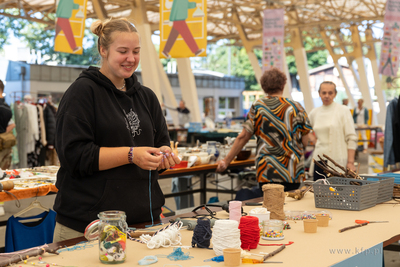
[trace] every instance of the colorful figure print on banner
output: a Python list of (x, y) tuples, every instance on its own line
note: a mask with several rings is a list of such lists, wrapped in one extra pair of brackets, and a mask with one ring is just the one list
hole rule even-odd
[(86, 4), (87, 0), (59, 0), (57, 5), (56, 14), (56, 23), (55, 46), (55, 51), (62, 52), (77, 54), (82, 54), (82, 43), (85, 26), (86, 8)]
[(275, 9), (273, 10), (264, 10), (263, 29), (263, 52), (262, 65), (263, 71), (265, 71), (275, 67), (283, 71), (284, 71), (284, 40), (284, 9)]
[(384, 24), (384, 32), (382, 40), (381, 52), (379, 68), (379, 73), (388, 76), (397, 76), (397, 72), (399, 65), (400, 44), (399, 40), (400, 38), (399, 33), (400, 29), (399, 24), (399, 20), (400, 14), (398, 8), (400, 0), (387, 0), (385, 9)]
[[(161, 16), (160, 21), (160, 27), (161, 31), (160, 36), (160, 58), (177, 58), (181, 57), (182, 58), (194, 56), (206, 56), (205, 49), (207, 44), (206, 35), (206, 14), (204, 13), (206, 10), (206, 1), (172, 0), (174, 1), (165, 0), (161, 0), (160, 7), (160, 12)], [(181, 38), (178, 38), (180, 34)]]
[(275, 67), (279, 69), (283, 69), (282, 62), (282, 45), (281, 40), (277, 40), (274, 36), (271, 40), (271, 38), (266, 38), (264, 54), (264, 66), (267, 70), (268, 69)]
[(380, 73), (389, 76), (395, 76), (397, 71), (398, 65), (398, 61), (399, 45), (398, 40), (399, 42), (399, 27), (396, 21), (392, 27), (388, 26), (385, 26), (385, 32), (383, 37), (382, 54), (381, 69)]

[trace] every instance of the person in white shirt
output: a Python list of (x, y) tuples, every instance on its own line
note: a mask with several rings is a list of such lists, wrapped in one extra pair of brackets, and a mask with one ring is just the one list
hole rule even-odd
[[(353, 110), (353, 115), (354, 123), (359, 127), (363, 127), (367, 126), (369, 118), (369, 116), (368, 109), (364, 108), (363, 105), (363, 99), (360, 99), (359, 98), (357, 107)], [(360, 130), (362, 140), (367, 140), (366, 131), (364, 130)], [(363, 152), (366, 153), (367, 151), (368, 146), (368, 142), (363, 142), (363, 146), (364, 148)]]
[[(323, 103), (322, 107), (314, 108), (309, 114), (311, 125), (315, 133), (316, 140), (312, 140), (316, 144), (313, 154), (313, 158), (315, 161), (319, 161), (318, 155), (322, 157), (325, 154), (341, 165), (355, 171), (354, 161), (355, 151), (357, 144), (357, 137), (355, 131), (354, 123), (349, 108), (333, 101), (337, 93), (336, 86), (333, 82), (326, 81), (320, 84), (319, 94)], [(324, 176), (317, 174), (319, 173), (324, 174), (322, 170), (315, 164), (313, 180), (324, 178)]]

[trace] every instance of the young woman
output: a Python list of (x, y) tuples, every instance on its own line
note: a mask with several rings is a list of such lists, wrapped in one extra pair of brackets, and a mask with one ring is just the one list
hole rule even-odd
[(98, 50), (102, 60), (100, 68), (90, 67), (81, 74), (65, 93), (60, 103), (57, 115), (56, 146), (61, 165), (57, 178), (56, 186), (59, 190), (53, 207), (57, 214), (54, 241), (59, 241), (83, 235), (84, 230), (89, 223), (97, 218), (98, 212), (110, 210), (120, 210), (126, 212), (128, 224), (150, 221), (159, 217), (165, 199), (157, 181), (158, 172), (180, 162), (179, 158), (171, 152), (167, 127), (158, 99), (152, 90), (140, 84), (134, 72), (139, 65), (140, 55), (140, 37), (134, 25), (125, 19), (112, 19), (105, 22), (97, 21), (92, 24), (91, 31), (98, 36)]

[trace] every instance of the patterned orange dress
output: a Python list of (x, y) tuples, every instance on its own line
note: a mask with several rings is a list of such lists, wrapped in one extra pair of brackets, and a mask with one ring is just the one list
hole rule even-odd
[(308, 134), (312, 129), (307, 113), (300, 104), (287, 98), (281, 97), (268, 97), (268, 96), (254, 102), (247, 116), (247, 119), (244, 125), (244, 129), (257, 137), (257, 153), (256, 157), (257, 177), (258, 182), (278, 182), (299, 183), (304, 180), (305, 176), (304, 171), (304, 148), (302, 142), (302, 137)]

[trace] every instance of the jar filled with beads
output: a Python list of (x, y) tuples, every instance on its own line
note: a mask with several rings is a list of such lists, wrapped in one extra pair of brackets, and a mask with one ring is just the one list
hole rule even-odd
[(303, 211), (301, 215), (302, 219), (302, 220), (307, 219), (316, 219), (316, 212), (314, 211), (304, 211), (304, 213)]
[(291, 211), (291, 220), (296, 220), (294, 221), (301, 220), (302, 220), (302, 211)]
[(99, 232), (99, 257), (101, 262), (107, 264), (114, 264), (123, 263), (126, 258), (126, 251), (125, 253), (126, 245), (127, 229), (128, 229), (125, 212), (121, 211), (105, 211), (98, 214), (99, 220), (98, 230)]
[(263, 230), (263, 234), (262, 238), (268, 240), (280, 240), (284, 239), (283, 230), (284, 225), (283, 221), (279, 220), (269, 220), (264, 222)]

